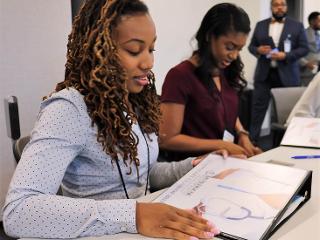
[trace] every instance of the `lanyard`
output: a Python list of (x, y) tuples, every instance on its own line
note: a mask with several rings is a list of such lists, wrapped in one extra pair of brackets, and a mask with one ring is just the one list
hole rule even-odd
[[(149, 146), (143, 131), (142, 130), (139, 125), (139, 127), (146, 144), (147, 148), (148, 167), (147, 172), (147, 179), (145, 191), (145, 196), (147, 193), (147, 191), (149, 182), (150, 164), (150, 153)], [(118, 159), (116, 162), (117, 167), (121, 180), (124, 191), (127, 199), (130, 199), (129, 195), (127, 191), (123, 176)]]

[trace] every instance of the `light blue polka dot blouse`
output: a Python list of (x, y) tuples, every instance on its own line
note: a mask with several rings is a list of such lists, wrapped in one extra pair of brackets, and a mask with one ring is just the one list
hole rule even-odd
[[(25, 148), (10, 185), (3, 211), (3, 221), (6, 233), (14, 237), (69, 238), (113, 234), (125, 231), (133, 233), (137, 232), (135, 214), (136, 200), (126, 198), (116, 165), (111, 163), (111, 158), (102, 149), (96, 138), (97, 128), (91, 125), (91, 120), (87, 113), (87, 109), (82, 95), (74, 89), (70, 88), (56, 93), (42, 103), (37, 121), (31, 135), (31, 141)], [(141, 164), (139, 168), (140, 180), (138, 184), (136, 169), (132, 166), (132, 175), (126, 175), (129, 170), (120, 159), (120, 164), (130, 198), (135, 198), (143, 196), (146, 184), (148, 159), (147, 144), (150, 151), (150, 161), (152, 168), (150, 174), (150, 182), (158, 188), (168, 186), (181, 177), (192, 168), (191, 159), (176, 163), (156, 163), (158, 152), (157, 135), (151, 134), (144, 140), (139, 125), (135, 124), (132, 129), (139, 139), (138, 156)], [(64, 196), (56, 195), (61, 184)]]

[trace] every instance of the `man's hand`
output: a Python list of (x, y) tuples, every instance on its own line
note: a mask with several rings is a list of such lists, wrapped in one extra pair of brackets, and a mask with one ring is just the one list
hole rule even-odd
[(268, 45), (262, 45), (257, 48), (257, 52), (261, 55), (268, 55), (271, 51), (272, 50), (270, 46)]
[(306, 66), (309, 70), (313, 70), (316, 66), (317, 62), (316, 64), (316, 61), (312, 60), (310, 61), (306, 64)]
[(284, 52), (273, 52), (275, 53), (271, 53), (271, 60), (281, 61), (285, 59), (286, 57), (286, 53)]

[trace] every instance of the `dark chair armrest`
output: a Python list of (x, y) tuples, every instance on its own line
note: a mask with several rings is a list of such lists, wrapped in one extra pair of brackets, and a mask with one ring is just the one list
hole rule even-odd
[(276, 123), (271, 123), (271, 130), (280, 131), (286, 131), (287, 127), (282, 124)]
[(276, 123), (271, 123), (271, 132), (273, 136), (273, 148), (280, 146), (281, 141), (284, 135), (287, 128), (287, 127), (282, 124)]

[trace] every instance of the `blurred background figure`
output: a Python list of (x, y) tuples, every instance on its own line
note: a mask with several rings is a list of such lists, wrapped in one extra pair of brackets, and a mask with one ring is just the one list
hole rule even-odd
[(301, 70), (301, 82), (303, 86), (308, 86), (308, 85), (315, 75), (319, 70), (320, 58), (320, 12), (313, 12), (308, 16), (309, 27), (305, 29), (307, 39), (308, 41), (309, 49), (309, 53), (305, 57), (300, 60)]
[(271, 95), (270, 92), (271, 88), (301, 86), (300, 78), (299, 59), (308, 53), (308, 45), (304, 29), (303, 24), (286, 16), (288, 9), (286, 0), (271, 0), (271, 5), (272, 17), (258, 22), (256, 26), (249, 46), (249, 50), (258, 60), (254, 78), (254, 86), (252, 104), (252, 108), (250, 132), (251, 139), (256, 143), (259, 139), (261, 127), (269, 104)]
[(289, 116), (286, 123), (288, 125), (293, 117), (305, 117), (316, 118), (320, 118), (320, 73), (318, 73), (313, 79), (308, 86), (299, 100), (294, 107)]

